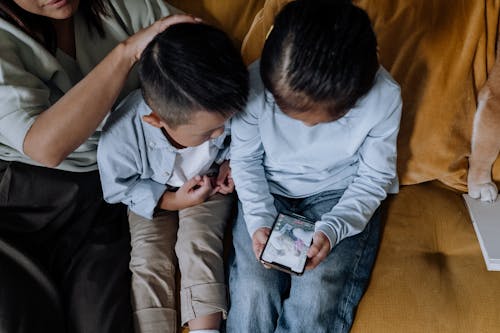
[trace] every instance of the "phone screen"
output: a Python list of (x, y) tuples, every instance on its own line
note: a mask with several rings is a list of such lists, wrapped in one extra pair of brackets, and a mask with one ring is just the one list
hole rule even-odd
[(305, 265), (307, 258), (307, 252), (311, 244), (314, 232), (314, 222), (302, 216), (294, 214), (280, 213), (277, 218), (274, 224), (270, 235), (260, 258), (262, 262), (272, 267), (291, 273), (301, 275), (304, 271)]

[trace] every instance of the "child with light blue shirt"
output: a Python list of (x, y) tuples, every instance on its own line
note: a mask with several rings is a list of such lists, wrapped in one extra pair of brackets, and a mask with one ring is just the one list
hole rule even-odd
[[(248, 92), (248, 73), (239, 53), (222, 31), (204, 24), (177, 24), (159, 34), (146, 48), (141, 57), (138, 70), (142, 89), (131, 93), (109, 117), (102, 134), (98, 150), (98, 163), (105, 200), (112, 203), (121, 202), (129, 206), (129, 223), (131, 235), (132, 306), (134, 311), (135, 332), (178, 332), (176, 290), (180, 288), (180, 316), (182, 325), (188, 324), (191, 332), (218, 332), (221, 321), (227, 314), (226, 288), (222, 255), (224, 232), (232, 208), (234, 187), (228, 162), (229, 118), (245, 108)], [(181, 284), (177, 289), (175, 276), (177, 261), (180, 270)], [(218, 175), (213, 175), (215, 165), (218, 169)]]
[[(230, 308), (227, 324), (228, 332), (348, 332), (352, 324), (355, 310), (367, 285), (378, 247), (380, 217), (378, 208), (387, 195), (398, 191), (396, 164), (396, 144), (402, 105), (399, 86), (378, 63), (376, 39), (366, 12), (347, 1), (297, 0), (286, 5), (278, 15), (264, 47), (260, 61), (250, 67), (250, 94), (246, 111), (232, 118), (231, 169), (239, 199), (238, 216), (233, 229), (234, 254), (229, 262)], [(306, 271), (302, 276), (295, 276), (273, 269), (267, 269), (257, 260), (265, 245), (278, 212), (287, 210), (316, 221), (313, 242), (308, 252)]]

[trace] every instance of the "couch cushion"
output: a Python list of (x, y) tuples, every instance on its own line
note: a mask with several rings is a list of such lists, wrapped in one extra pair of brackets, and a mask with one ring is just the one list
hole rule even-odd
[(498, 332), (500, 325), (500, 272), (487, 271), (467, 210), (459, 193), (451, 190), (436, 182), (402, 187), (398, 195), (390, 197), (385, 204), (385, 223), (380, 248), (369, 287), (359, 306), (352, 333), (418, 332), (462, 333), (475, 332)]
[[(399, 149), (398, 166), (401, 184), (413, 184), (438, 179), (457, 189), (466, 190), (467, 158), (470, 152), (470, 140), (473, 115), (475, 111), (477, 92), (486, 79), (487, 71), (494, 63), (494, 52), (500, 3), (496, 1), (482, 0), (467, 1), (431, 0), (354, 0), (356, 4), (366, 10), (371, 18), (379, 41), (381, 62), (401, 85), (404, 105), (398, 145)], [(267, 0), (263, 8), (257, 15), (242, 45), (243, 58), (249, 63), (258, 58), (267, 33), (277, 12), (288, 0)], [(496, 180), (500, 181), (500, 163), (497, 159), (494, 175)]]

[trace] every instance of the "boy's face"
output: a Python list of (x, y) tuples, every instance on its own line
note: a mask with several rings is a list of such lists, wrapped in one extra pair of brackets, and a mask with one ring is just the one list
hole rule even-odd
[(192, 147), (197, 146), (211, 139), (214, 139), (223, 134), (225, 121), (230, 117), (225, 117), (218, 113), (199, 111), (193, 114), (187, 124), (183, 124), (172, 128), (154, 112), (142, 118), (151, 125), (162, 129), (171, 143), (178, 148), (187, 147)]

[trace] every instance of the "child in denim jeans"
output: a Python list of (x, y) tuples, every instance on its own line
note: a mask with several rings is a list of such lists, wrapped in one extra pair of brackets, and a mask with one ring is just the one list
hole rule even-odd
[[(182, 324), (189, 324), (191, 332), (218, 332), (221, 320), (227, 313), (226, 290), (222, 258), (224, 230), (231, 211), (233, 199), (231, 193), (234, 188), (227, 159), (229, 133), (228, 118), (244, 108), (248, 92), (248, 73), (239, 53), (222, 31), (203, 24), (177, 24), (158, 35), (145, 49), (138, 64), (142, 90), (131, 93), (111, 115), (103, 132), (98, 151), (98, 159), (104, 197), (109, 202), (122, 202), (128, 206), (132, 248), (130, 267), (132, 274), (132, 302), (136, 332), (177, 332), (175, 269), (177, 258), (181, 274), (180, 303)], [(211, 176), (214, 162), (218, 165), (218, 176)]]
[[(233, 231), (234, 254), (229, 265), (230, 308), (227, 324), (227, 332), (348, 332), (352, 324), (355, 310), (367, 285), (378, 247), (380, 217), (377, 209), (388, 193), (395, 193), (398, 189), (396, 166), (396, 144), (402, 105), (399, 86), (378, 63), (376, 39), (367, 14), (347, 1), (297, 0), (286, 5), (278, 15), (264, 47), (260, 61), (250, 67), (250, 95), (246, 111), (232, 118), (231, 168), (239, 198), (238, 215)], [(268, 238), (276, 215), (284, 209), (317, 221), (304, 276), (295, 276), (273, 269), (267, 269), (257, 260)]]

